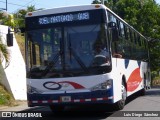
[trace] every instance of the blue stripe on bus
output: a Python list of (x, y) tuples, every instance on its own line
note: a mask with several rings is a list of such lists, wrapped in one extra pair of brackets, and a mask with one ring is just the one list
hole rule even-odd
[(140, 69), (141, 62), (142, 61), (137, 61), (139, 67)]
[(129, 63), (130, 60), (129, 59), (125, 59), (124, 61), (125, 63), (125, 67), (127, 70)]

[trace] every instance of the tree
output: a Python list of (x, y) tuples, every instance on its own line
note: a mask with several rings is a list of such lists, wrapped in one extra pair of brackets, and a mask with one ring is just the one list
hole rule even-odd
[(158, 71), (156, 72), (160, 71), (160, 40), (158, 39), (155, 39), (151, 40), (149, 44), (150, 48), (150, 55), (151, 67), (152, 71)]
[(0, 65), (3, 61), (4, 59), (6, 63), (5, 66), (6, 68), (9, 64), (9, 59), (10, 55), (8, 49), (7, 51), (7, 46), (4, 44), (3, 44), (1, 36), (0, 37)]
[(19, 29), (20, 28), (24, 28), (25, 26), (25, 16), (27, 12), (27, 11), (28, 10), (22, 9), (20, 10), (16, 13), (14, 15), (16, 25), (15, 28)]
[(8, 17), (8, 16), (7, 12), (3, 11), (0, 11), (0, 24), (4, 24), (5, 19), (9, 18)]
[(149, 41), (150, 51), (151, 68), (152, 71), (160, 71), (160, 19), (159, 21), (160, 15), (160, 7), (159, 5), (154, 2), (156, 1), (150, 0), (146, 0), (143, 5), (141, 11), (140, 9), (140, 13), (138, 17), (138, 24), (137, 28), (141, 33), (147, 37), (149, 37), (150, 43)]
[[(104, 5), (113, 10), (114, 8), (115, 3), (119, 0), (104, 0)], [(102, 0), (95, 0), (91, 3), (94, 4), (102, 4)]]
[(0, 11), (0, 24), (6, 25), (12, 27), (13, 29), (15, 25), (14, 20), (14, 16), (12, 14), (8, 14), (8, 13), (4, 11)]
[(8, 17), (3, 20), (5, 25), (10, 26), (12, 28), (16, 27), (15, 26), (14, 17), (12, 14), (9, 14)]
[(29, 6), (27, 8), (27, 12), (31, 12), (36, 11), (36, 9), (34, 5)]
[(99, 0), (95, 0), (91, 3), (94, 4), (101, 4), (101, 1)]
[(137, 0), (119, 0), (115, 5), (115, 7), (114, 12), (116, 13), (123, 19), (131, 25), (136, 28), (138, 25), (136, 24), (138, 24), (137, 20), (138, 22), (138, 17), (137, 17), (139, 14), (141, 7), (141, 5), (139, 1)]
[(15, 27), (17, 29), (21, 29), (25, 27), (25, 16), (28, 12), (32, 12), (37, 10), (36, 9), (34, 5), (30, 5), (32, 6), (28, 6), (27, 9), (21, 9), (16, 12), (15, 14), (14, 12), (15, 24), (16, 24)]

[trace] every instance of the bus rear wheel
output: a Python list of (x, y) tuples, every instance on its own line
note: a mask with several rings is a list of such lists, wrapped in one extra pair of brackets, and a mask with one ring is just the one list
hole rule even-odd
[(118, 101), (115, 105), (116, 110), (122, 110), (124, 108), (126, 101), (127, 97), (127, 93), (126, 88), (124, 82), (123, 82), (121, 86), (121, 89), (122, 99)]

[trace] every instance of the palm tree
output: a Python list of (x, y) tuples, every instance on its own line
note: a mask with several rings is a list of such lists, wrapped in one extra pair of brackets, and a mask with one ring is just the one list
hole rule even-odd
[(36, 9), (34, 5), (29, 6), (27, 8), (27, 12), (31, 12), (36, 11)]
[(7, 48), (7, 45), (3, 44), (1, 36), (0, 37), (0, 65), (3, 61), (4, 59), (6, 61), (5, 66), (5, 68), (7, 68), (9, 64), (9, 56), (10, 58), (9, 52)]

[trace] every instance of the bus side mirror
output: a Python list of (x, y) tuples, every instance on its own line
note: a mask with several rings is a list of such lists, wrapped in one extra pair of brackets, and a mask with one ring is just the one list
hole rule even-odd
[(13, 32), (12, 34), (10, 28), (8, 28), (8, 34), (6, 35), (7, 41), (7, 46), (9, 47), (13, 46)]
[(112, 36), (112, 41), (118, 41), (119, 39), (118, 31), (117, 26), (115, 22), (110, 22), (109, 21), (108, 26), (111, 30)]

